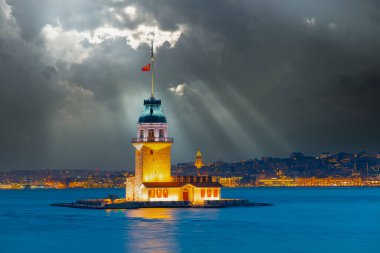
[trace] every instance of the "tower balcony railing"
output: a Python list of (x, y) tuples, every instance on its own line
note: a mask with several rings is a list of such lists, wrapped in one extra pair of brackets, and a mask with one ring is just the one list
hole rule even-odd
[(141, 138), (132, 138), (132, 143), (147, 142), (162, 142), (171, 143), (173, 142), (173, 138), (169, 137), (143, 137)]

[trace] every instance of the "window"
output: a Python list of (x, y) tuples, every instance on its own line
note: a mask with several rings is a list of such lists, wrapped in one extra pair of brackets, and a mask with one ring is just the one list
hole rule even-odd
[(156, 198), (161, 198), (162, 196), (162, 190), (157, 190), (156, 196), (158, 197)]
[(140, 130), (140, 138), (144, 138), (144, 130)]
[(211, 197), (211, 189), (207, 189), (207, 197)]
[(201, 198), (204, 198), (205, 196), (205, 189), (201, 189)]
[(159, 129), (159, 138), (164, 138), (164, 133), (163, 129)]
[(149, 129), (148, 132), (148, 141), (154, 141), (154, 129)]
[(165, 189), (163, 191), (163, 196), (164, 198), (168, 198), (168, 191), (169, 190)]
[(216, 189), (218, 188), (214, 189), (213, 193), (214, 197), (218, 197), (219, 193), (218, 189)]
[(149, 190), (149, 197), (151, 198), (155, 198), (155, 190)]
[(153, 155), (153, 150), (150, 150), (150, 154)]

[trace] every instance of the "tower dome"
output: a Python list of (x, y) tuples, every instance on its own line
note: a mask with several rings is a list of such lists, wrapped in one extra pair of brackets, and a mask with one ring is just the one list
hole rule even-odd
[(167, 123), (167, 121), (161, 107), (161, 100), (153, 97), (148, 98), (150, 99), (145, 99), (144, 102), (144, 107), (142, 112), (139, 118), (138, 123)]

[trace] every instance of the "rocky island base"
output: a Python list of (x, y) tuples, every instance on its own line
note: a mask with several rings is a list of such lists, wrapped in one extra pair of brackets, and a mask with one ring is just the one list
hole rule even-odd
[(51, 206), (66, 207), (74, 208), (95, 209), (127, 209), (150, 208), (215, 208), (238, 207), (267, 206), (271, 206), (274, 204), (266, 203), (254, 203), (244, 199), (230, 199), (212, 200), (208, 200), (201, 202), (179, 201), (127, 201), (124, 199), (112, 199), (106, 198), (104, 199), (91, 199), (79, 200), (75, 202), (71, 203), (57, 203), (51, 204)]

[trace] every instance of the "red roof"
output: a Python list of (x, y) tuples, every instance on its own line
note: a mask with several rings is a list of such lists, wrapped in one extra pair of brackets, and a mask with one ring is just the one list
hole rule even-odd
[(147, 188), (179, 188), (189, 184), (195, 187), (201, 188), (202, 187), (223, 187), (220, 183), (216, 182), (190, 182), (192, 183), (188, 182), (143, 182), (143, 185)]
[(173, 188), (182, 187), (182, 186), (187, 183), (179, 182), (143, 182), (143, 185), (147, 188)]
[(216, 182), (196, 182), (194, 183), (189, 183), (192, 185), (196, 187), (223, 187), (220, 183)]

